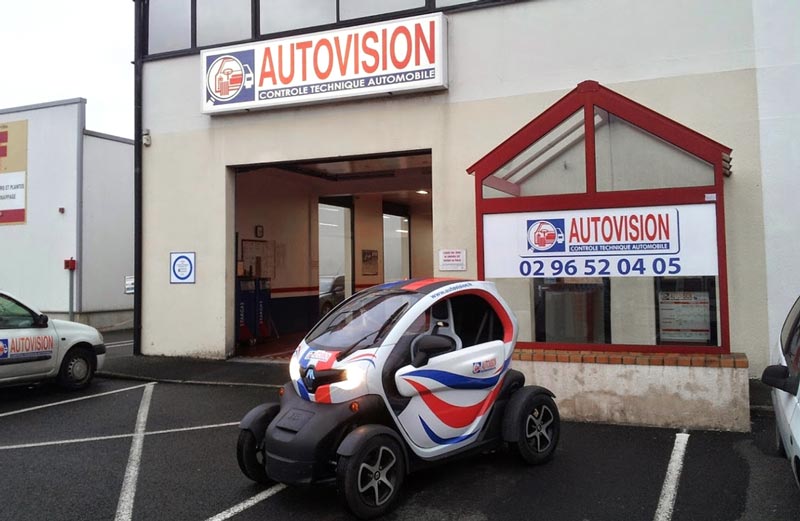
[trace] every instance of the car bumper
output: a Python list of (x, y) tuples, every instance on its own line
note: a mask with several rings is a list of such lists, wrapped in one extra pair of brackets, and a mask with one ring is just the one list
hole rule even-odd
[(98, 344), (93, 346), (92, 345), (96, 358), (96, 366), (95, 370), (97, 371), (101, 370), (104, 364), (106, 352), (107, 350), (105, 344)]
[[(267, 428), (265, 438), (265, 466), (267, 474), (273, 480), (289, 484), (302, 485), (327, 481), (335, 477), (336, 450), (352, 425), (377, 422), (384, 418), (385, 408), (380, 396), (368, 395), (352, 401), (336, 404), (324, 404), (306, 401), (299, 397), (291, 384), (287, 384), (281, 400), (280, 411)], [(358, 402), (357, 413), (351, 409), (351, 402)]]

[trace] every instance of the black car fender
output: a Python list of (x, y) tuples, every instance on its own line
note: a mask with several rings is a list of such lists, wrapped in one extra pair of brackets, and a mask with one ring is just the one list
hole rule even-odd
[(273, 402), (269, 402), (260, 405), (250, 410), (239, 423), (240, 430), (250, 430), (254, 435), (259, 445), (264, 438), (266, 429), (269, 424), (276, 416), (280, 409), (280, 404)]
[(517, 442), (519, 438), (518, 420), (527, 397), (538, 394), (544, 394), (554, 398), (556, 397), (550, 390), (540, 386), (525, 386), (515, 392), (511, 397), (505, 410), (502, 425), (502, 437), (505, 442)]
[(402, 447), (403, 455), (406, 464), (404, 468), (409, 469), (410, 465), (408, 450), (405, 442), (396, 431), (384, 425), (376, 424), (366, 424), (358, 427), (349, 433), (342, 441), (337, 450), (338, 456), (353, 456), (365, 442), (373, 437), (380, 435), (386, 435), (392, 438)]

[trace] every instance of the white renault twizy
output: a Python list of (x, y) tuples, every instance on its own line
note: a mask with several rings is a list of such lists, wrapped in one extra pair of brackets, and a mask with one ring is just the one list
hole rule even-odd
[(362, 518), (377, 517), (393, 507), (407, 473), (467, 451), (484, 451), (504, 443), (510, 446), (529, 464), (543, 463), (552, 457), (559, 438), (559, 414), (551, 392), (543, 387), (524, 386), (524, 376), (509, 367), (517, 336), (517, 320), (492, 283), (449, 279), (423, 279), (384, 284), (360, 292), (338, 305), (317, 324), (296, 349), (289, 366), (291, 381), (280, 390), (280, 403), (265, 403), (251, 410), (241, 421), (236, 455), (241, 469), (248, 478), (261, 483), (276, 481), (294, 485), (335, 482), (340, 495), (355, 515)]

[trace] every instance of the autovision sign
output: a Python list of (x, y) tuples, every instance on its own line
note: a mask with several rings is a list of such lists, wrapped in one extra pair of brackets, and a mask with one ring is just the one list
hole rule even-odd
[(430, 15), (318, 33), (202, 51), (202, 111), (209, 114), (319, 102), (346, 98), (446, 88), (446, 19), (440, 14)]
[(714, 276), (718, 273), (717, 255), (716, 216), (714, 204), (689, 205), (501, 214), (484, 215), (484, 249), (485, 277), (492, 278), (535, 277), (603, 277)]

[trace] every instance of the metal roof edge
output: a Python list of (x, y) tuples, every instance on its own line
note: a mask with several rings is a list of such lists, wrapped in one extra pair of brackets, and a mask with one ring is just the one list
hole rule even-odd
[(74, 104), (86, 104), (87, 100), (84, 98), (78, 97), (80, 98), (74, 98), (68, 99), (29, 105), (0, 109), (0, 114), (7, 114), (49, 108), (58, 106), (62, 106)]
[(122, 137), (90, 130), (86, 129), (83, 133), (85, 137), (86, 136), (94, 137), (118, 142), (131, 145), (134, 145), (134, 140), (132, 139)]

